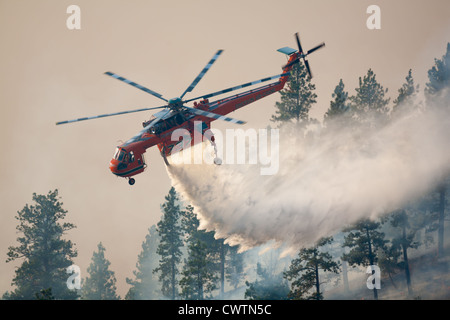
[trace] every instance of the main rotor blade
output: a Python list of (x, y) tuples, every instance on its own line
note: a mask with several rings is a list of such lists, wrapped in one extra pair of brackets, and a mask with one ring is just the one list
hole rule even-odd
[(299, 49), (299, 53), (302, 54), (303, 52), (300, 42), (298, 31), (296, 34), (295, 32), (296, 41)]
[(224, 50), (218, 50), (211, 60), (208, 63), (200, 73), (194, 80), (191, 84), (180, 97), (181, 99), (187, 92), (191, 92), (203, 77), (206, 73), (211, 67), (212, 65), (218, 58), (223, 51)]
[(310, 78), (311, 80), (312, 78), (312, 74), (309, 64), (308, 60), (305, 58), (304, 61), (308, 74)]
[(162, 95), (145, 87), (127, 79), (116, 74), (108, 71), (109, 72), (105, 72), (105, 74), (124, 82), (139, 89), (156, 97), (164, 101), (168, 102), (169, 101), (162, 97)]
[(229, 117), (213, 113), (208, 111), (204, 111), (199, 109), (192, 108), (184, 106), (187, 109), (191, 112), (198, 115), (214, 119), (226, 121), (231, 122), (237, 124), (245, 124), (246, 122)]
[(226, 89), (209, 94), (204, 95), (191, 99), (185, 101), (185, 103), (188, 102), (202, 98), (204, 99), (212, 97), (218, 95), (226, 93), (246, 87), (260, 83), (280, 78), (284, 76), (286, 76), (290, 74), (289, 72), (270, 77), (265, 78), (255, 81), (247, 83), (237, 86)]
[(154, 119), (145, 127), (138, 133), (130, 139), (126, 141), (124, 145), (128, 145), (137, 141), (140, 141), (143, 134), (147, 131), (164, 117), (170, 110), (169, 108), (165, 108), (167, 109), (167, 112), (163, 115), (161, 117), (157, 117)]
[(58, 125), (76, 122), (93, 119), (102, 118), (112, 116), (125, 114), (138, 112), (145, 111), (162, 108), (164, 108), (167, 106), (159, 106), (161, 107), (145, 108), (140, 109), (125, 111), (107, 114), (100, 115), (88, 117), (85, 117), (71, 120), (56, 122), (56, 125)]
[(309, 50), (306, 54), (307, 55), (308, 55), (321, 48), (325, 46), (325, 43), (322, 43), (313, 48)]

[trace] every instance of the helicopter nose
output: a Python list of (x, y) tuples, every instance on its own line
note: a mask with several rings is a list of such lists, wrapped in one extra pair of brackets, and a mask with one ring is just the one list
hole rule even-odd
[(116, 159), (112, 159), (110, 162), (109, 167), (111, 171), (113, 174), (117, 174), (118, 168), (118, 164)]

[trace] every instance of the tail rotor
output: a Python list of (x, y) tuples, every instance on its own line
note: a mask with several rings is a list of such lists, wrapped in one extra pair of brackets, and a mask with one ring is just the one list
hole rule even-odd
[(322, 43), (316, 46), (309, 50), (305, 53), (302, 48), (299, 36), (298, 32), (297, 34), (296, 32), (295, 36), (298, 48), (298, 57), (284, 67), (288, 67), (300, 61), (302, 58), (308, 73), (310, 79), (312, 78), (312, 74), (310, 66), (308, 61), (307, 58), (308, 55), (320, 49), (325, 46), (325, 43)]

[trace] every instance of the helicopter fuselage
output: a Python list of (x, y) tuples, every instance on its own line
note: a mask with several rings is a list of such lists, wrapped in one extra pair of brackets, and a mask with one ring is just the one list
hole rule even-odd
[[(191, 136), (191, 146), (199, 142), (194, 137), (194, 122), (200, 121), (203, 123), (202, 128), (202, 134), (209, 129), (211, 123), (214, 119), (198, 115), (190, 115), (186, 112), (180, 111), (176, 112), (170, 111), (170, 114), (162, 119), (153, 127), (141, 131), (131, 139), (116, 148), (126, 153), (121, 159), (115, 156), (110, 163), (110, 170), (117, 176), (129, 178), (143, 172), (146, 166), (143, 154), (150, 148), (156, 145), (166, 162), (167, 157), (171, 155), (173, 147), (180, 142), (177, 140), (172, 140), (172, 132), (178, 129), (187, 129)], [(283, 89), (284, 85), (287, 80), (288, 76), (280, 78), (277, 82), (212, 102), (210, 102), (206, 99), (202, 100), (198, 103), (194, 102), (194, 108), (206, 111), (210, 111), (216, 114), (225, 115), (258, 100)], [(148, 121), (143, 123), (144, 127), (152, 121), (152, 118)], [(124, 156), (128, 153), (128, 157)]]

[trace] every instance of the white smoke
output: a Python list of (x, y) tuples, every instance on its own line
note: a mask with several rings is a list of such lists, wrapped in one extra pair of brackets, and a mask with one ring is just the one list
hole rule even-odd
[(305, 137), (299, 129), (285, 128), (280, 131), (279, 160), (279, 170), (277, 174), (268, 176), (260, 175), (260, 165), (226, 165), (218, 166), (205, 164), (173, 165), (167, 169), (177, 191), (196, 208), (203, 228), (216, 231), (217, 237), (224, 238), (232, 245), (240, 245), (242, 250), (274, 240), (280, 244), (286, 244), (293, 248), (312, 244), (321, 237), (331, 235), (346, 226), (364, 217), (375, 218), (412, 200), (435, 187), (442, 177), (450, 171), (450, 151), (449, 147), (450, 125), (448, 110), (441, 107), (440, 111), (434, 110), (408, 112), (405, 116), (398, 116), (387, 125), (375, 129), (358, 129), (334, 125), (324, 129), (320, 126), (313, 127)]

